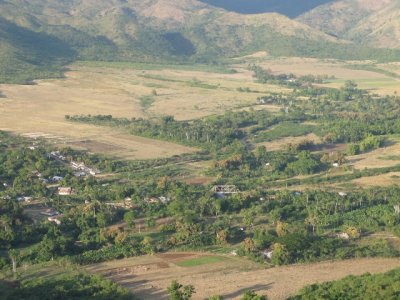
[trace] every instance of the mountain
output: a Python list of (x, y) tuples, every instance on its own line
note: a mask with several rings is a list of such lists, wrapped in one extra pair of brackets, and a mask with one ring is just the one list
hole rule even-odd
[(297, 16), (314, 8), (323, 4), (328, 3), (334, 0), (305, 0), (301, 1), (295, 0), (228, 0), (201, 0), (201, 1), (212, 5), (218, 7), (223, 8), (229, 11), (237, 12), (243, 14), (257, 14), (269, 12), (274, 12), (282, 14), (292, 18)]
[(30, 29), (55, 35), (71, 44), (83, 57), (94, 52), (89, 49), (91, 44), (96, 49), (96, 43), (104, 45), (108, 51), (102, 54), (106, 59), (109, 54), (114, 55), (117, 48), (120, 56), (126, 58), (137, 56), (191, 56), (195, 54), (199, 57), (214, 55), (236, 55), (253, 49), (253, 43), (261, 41), (267, 49), (272, 39), (285, 39), (296, 36), (297, 38), (315, 41), (324, 40), (331, 42), (337, 42), (334, 38), (288, 18), (277, 14), (243, 15), (225, 11), (194, 0), (110, 0), (87, 1), (71, 0), (67, 1), (57, 0), (10, 0), (0, 2), (0, 14), (11, 21)]
[(372, 47), (391, 48), (400, 48), (400, 3), (396, 0), (342, 0), (319, 6), (295, 19), (312, 27), (341, 38), (368, 45)]
[(371, 14), (362, 20), (346, 34), (347, 38), (357, 42), (363, 42), (373, 47), (388, 48), (396, 48), (400, 49), (400, 2), (395, 1), (390, 5)]
[[(163, 61), (218, 62), (222, 59), (262, 51), (278, 56), (300, 56), (351, 59), (372, 59), (377, 58), (392, 59), (397, 56), (398, 52), (371, 49), (351, 44), (298, 21), (276, 13), (250, 14), (246, 15), (227, 11), (196, 0), (1, 0), (0, 5), (0, 18), (4, 19), (7, 25), (0, 23), (0, 30), (11, 32), (4, 41), (5, 49), (0, 48), (0, 58), (10, 54), (18, 66), (28, 61), (34, 66), (43, 68), (48, 64), (51, 68), (64, 60), (92, 60)], [(12, 26), (25, 31), (26, 43), (15, 46), (18, 36), (13, 37)], [(35, 76), (30, 71), (24, 80), (29, 81), (42, 75)], [(19, 75), (26, 73), (22, 68), (15, 68)], [(50, 43), (51, 47), (47, 47), (43, 39)], [(31, 55), (30, 48), (35, 50)], [(28, 59), (33, 55), (35, 59)]]
[(72, 60), (75, 55), (74, 51), (66, 44), (62, 41), (52, 36), (42, 33), (38, 33), (12, 23), (0, 17), (0, 82), (8, 82), (27, 83), (31, 77), (47, 78), (61, 75), (62, 66)]

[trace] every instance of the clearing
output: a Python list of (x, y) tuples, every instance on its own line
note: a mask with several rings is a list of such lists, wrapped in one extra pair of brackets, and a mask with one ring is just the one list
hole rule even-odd
[(167, 299), (166, 289), (170, 284), (172, 280), (177, 280), (183, 284), (193, 284), (197, 290), (194, 299), (204, 299), (213, 295), (220, 295), (227, 299), (239, 299), (246, 289), (254, 290), (261, 294), (267, 295), (271, 299), (284, 299), (293, 294), (306, 285), (339, 279), (349, 275), (360, 275), (367, 272), (374, 273), (381, 273), (400, 266), (400, 259), (373, 258), (369, 259), (356, 259), (341, 261), (332, 261), (309, 264), (303, 264), (265, 269), (248, 260), (232, 256), (218, 256), (208, 253), (168, 253), (157, 255), (132, 258), (97, 264), (86, 267), (90, 272), (99, 273), (130, 289), (135, 294), (142, 299), (150, 300)]

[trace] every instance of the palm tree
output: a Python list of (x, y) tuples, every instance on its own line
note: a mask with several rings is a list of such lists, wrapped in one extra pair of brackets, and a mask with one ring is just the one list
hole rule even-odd
[(18, 251), (14, 249), (10, 249), (8, 253), (9, 253), (10, 258), (12, 262), (12, 268), (14, 276), (14, 277), (16, 276), (17, 268), (17, 260), (19, 256), (19, 252)]
[(100, 201), (98, 200), (92, 200), (84, 206), (82, 211), (86, 214), (93, 212), (93, 217), (96, 217), (96, 212), (102, 208), (102, 205)]

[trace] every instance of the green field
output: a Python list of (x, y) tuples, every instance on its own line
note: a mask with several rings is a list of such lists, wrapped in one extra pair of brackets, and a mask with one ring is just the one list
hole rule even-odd
[(191, 267), (209, 264), (214, 263), (216, 263), (224, 261), (225, 259), (224, 257), (214, 256), (203, 256), (199, 257), (187, 260), (177, 263), (178, 266), (185, 267)]

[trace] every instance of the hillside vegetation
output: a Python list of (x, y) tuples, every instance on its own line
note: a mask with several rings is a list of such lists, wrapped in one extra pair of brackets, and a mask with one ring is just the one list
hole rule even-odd
[[(271, 13), (252, 15), (244, 15), (226, 11), (195, 0), (175, 1), (166, 0), (88, 1), (69, 1), (53, 0), (37, 1), (10, 0), (0, 2), (0, 17), (5, 19), (1, 26), (4, 36), (0, 56), (4, 57), (3, 62), (13, 63), (13, 70), (10, 74), (5, 67), (2, 82), (26, 82), (33, 79), (57, 75), (61, 70), (60, 66), (69, 60), (146, 61), (159, 61), (220, 63), (226, 58), (262, 51), (274, 56), (297, 56), (348, 59), (374, 59), (395, 60), (400, 56), (400, 52), (393, 50), (377, 50), (354, 45), (279, 14)], [(14, 32), (16, 27), (24, 31), (23, 45), (18, 43), (22, 40)]]
[(136, 298), (127, 290), (110, 281), (98, 276), (77, 271), (75, 266), (64, 266), (62, 262), (52, 263), (39, 264), (28, 268), (20, 273), (20, 277), (18, 281), (13, 281), (1, 278), (3, 274), (0, 274), (0, 298), (10, 300), (20, 300), (27, 299), (32, 300), (71, 299), (100, 299), (132, 300)]
[(372, 275), (368, 273), (364, 275), (356, 277), (357, 276), (349, 276), (341, 280), (333, 282), (329, 282), (321, 284), (315, 284), (305, 288), (297, 296), (289, 298), (289, 300), (311, 299), (341, 299), (345, 300), (347, 299), (351, 300), (358, 299), (397, 299), (400, 287), (399, 285), (400, 273), (400, 269), (395, 269), (395, 270), (382, 274)]
[(74, 51), (66, 44), (60, 40), (44, 33), (38, 33), (16, 25), (0, 17), (0, 82), (11, 82), (9, 83), (20, 82), (27, 83), (31, 80), (38, 78), (58, 77), (61, 76), (61, 69), (63, 65), (71, 60), (74, 55)]
[(380, 1), (368, 0), (342, 0), (322, 5), (298, 17), (297, 20), (306, 24), (314, 28), (341, 38), (368, 45), (372, 47), (389, 48), (400, 48), (400, 2), (393, 0), (384, 0)]

